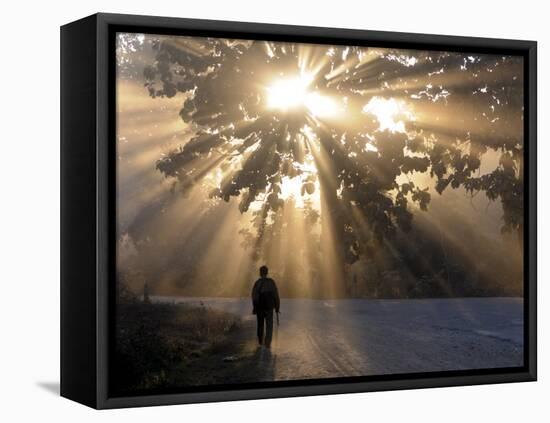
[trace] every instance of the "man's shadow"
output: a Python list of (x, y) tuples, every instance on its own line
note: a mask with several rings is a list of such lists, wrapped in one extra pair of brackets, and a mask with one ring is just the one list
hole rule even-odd
[(276, 363), (277, 354), (269, 349), (252, 344), (252, 342), (247, 342), (240, 351), (236, 355), (239, 359), (227, 364), (227, 372), (219, 373), (220, 379), (216, 382), (223, 383), (251, 383), (273, 381), (275, 377)]
[(266, 348), (258, 347), (254, 354), (253, 365), (256, 369), (256, 376), (262, 381), (273, 381), (275, 377), (275, 373), (276, 361), (277, 357), (275, 353), (270, 349)]

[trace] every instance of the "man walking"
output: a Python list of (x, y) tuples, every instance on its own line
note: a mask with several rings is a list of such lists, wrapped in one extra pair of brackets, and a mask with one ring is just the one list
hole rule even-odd
[[(272, 339), (273, 329), (273, 311), (279, 314), (280, 300), (276, 284), (274, 280), (268, 277), (268, 269), (265, 265), (260, 267), (260, 278), (256, 281), (252, 290), (253, 314), (257, 315), (257, 333), (259, 345), (265, 345), (265, 347), (270, 348)], [(264, 325), (265, 327), (265, 339), (264, 336)]]

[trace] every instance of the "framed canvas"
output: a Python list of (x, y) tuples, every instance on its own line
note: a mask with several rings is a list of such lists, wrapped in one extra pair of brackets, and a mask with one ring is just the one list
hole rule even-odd
[(61, 395), (92, 407), (105, 408), (418, 388), (536, 380), (536, 42), (105, 14), (97, 14), (61, 27)]

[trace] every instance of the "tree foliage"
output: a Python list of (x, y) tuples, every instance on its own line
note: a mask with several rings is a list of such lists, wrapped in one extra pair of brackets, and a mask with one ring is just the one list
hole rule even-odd
[[(427, 187), (418, 186), (411, 175), (428, 172), (435, 180), (436, 191), (440, 194), (447, 189), (463, 187), (471, 196), (483, 191), (490, 200), (501, 200), (503, 208), (503, 231), (523, 231), (523, 79), (521, 58), (509, 56), (472, 55), (448, 52), (420, 51), (202, 38), (168, 37), (154, 43), (155, 61), (143, 71), (151, 97), (185, 95), (180, 117), (193, 128), (194, 136), (179, 149), (158, 161), (157, 167), (165, 176), (176, 178), (183, 192), (218, 165), (224, 172), (224, 177), (211, 195), (229, 201), (231, 197), (239, 197), (239, 211), (246, 213), (254, 201), (261, 201), (263, 206), (254, 214), (261, 218), (256, 236), (260, 236), (269, 216), (275, 217), (284, 203), (280, 195), (283, 177), (303, 176), (302, 194), (306, 197), (314, 192), (318, 180), (327, 214), (337, 223), (342, 255), (350, 263), (358, 259), (368, 246), (394, 235), (397, 230), (409, 230), (413, 219), (412, 206), (427, 210), (431, 197)], [(288, 112), (265, 107), (265, 88), (274, 78), (297, 74), (313, 68), (310, 89), (323, 95), (344, 99), (346, 119), (319, 119), (304, 107)], [(405, 99), (417, 112), (417, 119), (408, 123), (405, 131), (380, 130), (376, 117), (364, 108), (375, 97)], [(494, 168), (485, 169), (482, 164), (484, 155), (491, 150), (500, 158)], [(303, 164), (309, 158), (313, 158), (319, 175), (308, 175)]]

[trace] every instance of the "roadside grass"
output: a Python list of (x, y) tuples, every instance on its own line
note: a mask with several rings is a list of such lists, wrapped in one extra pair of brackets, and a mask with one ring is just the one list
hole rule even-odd
[(174, 387), (201, 385), (205, 375), (201, 371), (211, 360), (229, 348), (229, 340), (241, 329), (241, 321), (237, 316), (203, 306), (192, 306), (181, 304), (151, 304), (134, 302), (117, 305), (114, 356), (112, 371), (113, 377), (111, 387), (116, 395), (130, 394), (141, 391), (152, 391)]

